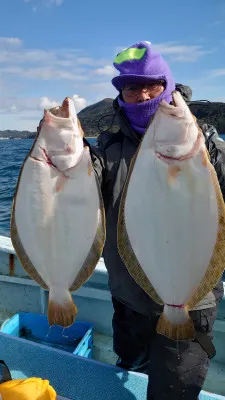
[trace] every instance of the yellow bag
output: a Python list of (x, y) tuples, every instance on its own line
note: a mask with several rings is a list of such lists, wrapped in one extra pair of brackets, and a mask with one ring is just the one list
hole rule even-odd
[(39, 378), (32, 377), (27, 379), (11, 380), (0, 384), (0, 394), (3, 400), (56, 400), (56, 393), (52, 386), (50, 385), (48, 380), (43, 380)]

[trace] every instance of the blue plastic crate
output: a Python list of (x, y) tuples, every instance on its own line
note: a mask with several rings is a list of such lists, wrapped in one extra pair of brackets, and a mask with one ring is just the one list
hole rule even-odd
[(51, 347), (55, 347), (61, 350), (68, 352), (87, 358), (92, 358), (93, 336), (93, 324), (81, 321), (77, 321), (71, 326), (65, 329), (56, 325), (50, 327), (46, 315), (30, 313), (19, 312), (11, 318), (3, 323), (1, 327), (1, 332)]

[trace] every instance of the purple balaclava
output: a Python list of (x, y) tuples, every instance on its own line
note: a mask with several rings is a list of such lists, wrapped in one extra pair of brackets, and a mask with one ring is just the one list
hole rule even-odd
[(114, 60), (113, 64), (120, 74), (112, 79), (112, 83), (119, 92), (125, 84), (142, 83), (148, 83), (152, 80), (163, 80), (166, 82), (165, 89), (160, 95), (153, 99), (145, 101), (141, 103), (131, 104), (125, 103), (119, 95), (118, 98), (118, 103), (123, 110), (133, 129), (140, 134), (144, 134), (150, 119), (156, 111), (162, 99), (169, 103), (172, 99), (171, 91), (175, 90), (175, 83), (168, 65), (159, 53), (152, 51), (151, 42), (143, 41), (133, 45), (119, 53)]

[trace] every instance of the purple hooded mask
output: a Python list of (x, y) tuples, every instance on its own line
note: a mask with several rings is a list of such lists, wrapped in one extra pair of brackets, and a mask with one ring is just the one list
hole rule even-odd
[(159, 53), (152, 51), (151, 42), (143, 41), (129, 47), (117, 55), (113, 64), (120, 74), (112, 79), (112, 83), (119, 92), (126, 84), (143, 83), (147, 83), (158, 80), (163, 80), (166, 82), (165, 89), (158, 97), (140, 103), (132, 104), (125, 103), (118, 95), (118, 102), (134, 130), (141, 134), (144, 134), (150, 119), (155, 113), (162, 99), (169, 103), (172, 99), (171, 91), (175, 90), (175, 83), (168, 65)]

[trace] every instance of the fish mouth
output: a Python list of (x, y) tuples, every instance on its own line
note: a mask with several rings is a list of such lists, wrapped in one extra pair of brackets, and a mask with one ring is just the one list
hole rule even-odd
[(157, 159), (158, 158), (163, 160), (166, 162), (173, 162), (177, 161), (178, 162), (187, 160), (193, 157), (198, 151), (202, 143), (202, 139), (203, 139), (201, 132), (199, 131), (197, 138), (197, 139), (194, 144), (190, 151), (186, 154), (182, 156), (176, 157), (169, 156), (159, 153), (161, 152), (156, 152)]
[[(182, 95), (178, 90), (171, 91), (172, 99), (172, 103), (163, 105), (165, 114), (177, 120), (182, 120), (186, 124), (193, 124), (195, 121), (195, 117), (191, 113), (186, 102), (185, 101)], [(162, 149), (156, 148), (155, 152), (156, 156), (166, 162), (167, 164), (175, 162), (183, 161), (193, 157), (197, 153), (202, 142), (202, 136), (201, 131), (198, 130), (198, 134), (196, 134), (196, 138), (194, 143), (188, 153), (178, 156), (173, 156), (173, 151), (167, 152), (170, 154), (163, 154), (160, 150)], [(171, 145), (168, 143), (164, 143), (165, 148)], [(183, 143), (176, 143), (176, 147)]]
[(182, 95), (178, 90), (174, 90), (174, 92), (173, 90), (171, 94), (172, 96), (172, 101), (173, 105), (175, 108), (179, 108), (184, 110), (188, 108), (188, 106), (185, 100)]
[(65, 118), (69, 118), (71, 113), (70, 112), (70, 103), (72, 100), (71, 98), (67, 97), (66, 97), (62, 103), (62, 105), (60, 106), (53, 107), (50, 109), (49, 110), (50, 113), (56, 117)]

